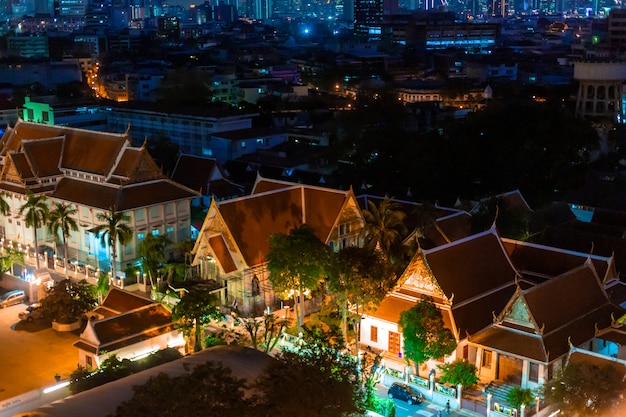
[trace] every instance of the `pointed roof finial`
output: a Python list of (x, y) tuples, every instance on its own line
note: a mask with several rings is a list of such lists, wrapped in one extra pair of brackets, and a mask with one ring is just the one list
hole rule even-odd
[(144, 136), (144, 140), (142, 144), (142, 148), (145, 148), (147, 145), (147, 136)]
[(493, 228), (497, 227), (496, 226), (496, 222), (499, 214), (499, 205), (496, 205), (496, 211), (493, 222), (492, 227)]
[(126, 129), (125, 134), (126, 135), (128, 135), (130, 130), (131, 126), (130, 122), (129, 122)]

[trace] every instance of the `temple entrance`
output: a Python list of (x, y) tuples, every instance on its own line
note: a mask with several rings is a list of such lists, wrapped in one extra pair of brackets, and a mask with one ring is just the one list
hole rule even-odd
[(520, 385), (522, 380), (522, 373), (523, 361), (519, 359), (503, 355), (499, 355), (498, 364), (498, 371), (496, 379), (506, 382), (508, 384), (515, 384)]

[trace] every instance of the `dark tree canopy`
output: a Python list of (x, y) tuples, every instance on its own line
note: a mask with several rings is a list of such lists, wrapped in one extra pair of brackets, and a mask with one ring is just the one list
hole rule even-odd
[(547, 403), (555, 405), (565, 412), (577, 414), (582, 417), (602, 414), (607, 415), (622, 415), (618, 410), (620, 406), (624, 408), (623, 399), (626, 388), (624, 380), (623, 367), (619, 368), (609, 363), (603, 365), (598, 363), (585, 361), (570, 361), (565, 368), (553, 379), (544, 385), (544, 398)]
[(69, 323), (82, 316), (81, 315), (95, 307), (97, 301), (94, 288), (85, 280), (74, 282), (68, 279), (65, 279), (54, 286), (46, 297), (41, 302), (46, 316), (59, 323)]
[(401, 313), (399, 325), (402, 329), (404, 341), (404, 352), (406, 359), (411, 360), (415, 363), (417, 373), (419, 365), (431, 359), (441, 358), (452, 353), (455, 349), (457, 344), (455, 339), (450, 330), (445, 327), (441, 313), (434, 303), (429, 299), (422, 299), (412, 308)]
[(346, 417), (363, 412), (363, 391), (356, 362), (351, 355), (341, 351), (341, 347), (333, 344), (321, 334), (309, 334), (310, 338), (295, 351), (284, 351), (277, 356), (277, 361), (270, 364), (255, 386), (261, 393), (258, 415), (289, 417), (296, 415), (303, 417)]
[(133, 387), (134, 395), (131, 400), (123, 402), (118, 408), (114, 417), (150, 417), (154, 416), (167, 417), (242, 417), (258, 415), (254, 412), (253, 400), (244, 396), (245, 381), (234, 376), (231, 370), (213, 362), (198, 366), (189, 374), (176, 377), (171, 377), (163, 373), (149, 379), (146, 384)]

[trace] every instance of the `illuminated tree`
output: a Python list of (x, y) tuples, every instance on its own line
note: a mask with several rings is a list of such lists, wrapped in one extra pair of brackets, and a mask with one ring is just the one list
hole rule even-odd
[(441, 313), (432, 300), (427, 298), (419, 301), (415, 306), (408, 310), (401, 313), (399, 324), (402, 330), (404, 342), (404, 355), (407, 360), (412, 360), (415, 364), (416, 373), (419, 374), (419, 365), (431, 359), (441, 358), (452, 353), (456, 348), (457, 343), (450, 330), (445, 327)]
[(478, 381), (477, 370), (476, 366), (463, 359), (458, 359), (450, 363), (436, 366), (440, 369), (441, 373), (440, 382), (449, 383), (456, 385), (461, 384), (464, 388), (472, 385)]
[(65, 204), (58, 202), (54, 202), (53, 209), (49, 212), (48, 221), (48, 230), (58, 238), (59, 230), (61, 233), (61, 238), (64, 249), (65, 275), (67, 280), (68, 274), (67, 270), (68, 254), (68, 248), (67, 241), (71, 231), (78, 231), (78, 226), (75, 219), (72, 217), (76, 215), (77, 211), (75, 206), (69, 204)]
[(35, 195), (29, 190), (27, 190), (27, 202), (20, 208), (19, 213), (20, 216), (24, 216), (26, 226), (33, 228), (35, 252), (36, 258), (36, 269), (40, 268), (39, 258), (37, 229), (45, 225), (47, 220), (49, 211), (46, 203), (47, 199), (45, 195)]
[(142, 267), (144, 272), (147, 272), (150, 278), (151, 282), (153, 282), (153, 278), (157, 276), (157, 271), (158, 267), (165, 259), (165, 250), (172, 241), (164, 235), (157, 235), (147, 234), (139, 243), (137, 247), (137, 253), (141, 260)]
[(96, 236), (99, 237), (102, 245), (108, 245), (111, 256), (111, 271), (113, 280), (117, 278), (116, 272), (117, 252), (117, 243), (123, 246), (131, 240), (133, 234), (132, 229), (125, 223), (130, 220), (130, 216), (123, 212), (117, 212), (114, 206), (107, 212), (97, 214), (97, 221), (104, 223), (97, 226), (93, 229)]
[(204, 325), (208, 324), (212, 321), (217, 321), (222, 319), (223, 317), (219, 309), (216, 305), (218, 301), (217, 296), (205, 290), (194, 287), (185, 294), (172, 310), (172, 316), (178, 322), (178, 326), (182, 329), (184, 336), (189, 337), (193, 330), (194, 339), (194, 352), (202, 350), (202, 332)]
[(376, 307), (394, 286), (396, 282), (396, 277), (389, 263), (380, 252), (370, 248), (346, 247), (338, 252), (336, 258), (337, 271), (329, 276), (329, 289), (332, 293), (341, 307), (342, 313), (342, 329), (343, 337), (347, 342), (347, 327), (349, 308), (351, 306), (356, 343), (358, 349), (359, 319), (366, 307)]
[(622, 415), (618, 410), (619, 405), (623, 405), (623, 397), (626, 387), (623, 370), (609, 363), (603, 365), (587, 361), (574, 362), (570, 361), (565, 368), (558, 373), (556, 377), (546, 383), (543, 392), (545, 400), (548, 404), (554, 404), (564, 412), (573, 415), (578, 415), (582, 417), (596, 415)]
[(291, 230), (288, 235), (280, 233), (270, 236), (270, 251), (266, 256), (268, 263), (269, 279), (275, 291), (280, 292), (295, 291), (298, 299), (299, 309), (297, 323), (299, 332), (304, 322), (304, 300), (305, 290), (315, 291), (319, 286), (321, 281), (325, 279), (332, 269), (332, 257), (330, 248), (321, 241), (307, 225), (303, 225), (298, 228)]

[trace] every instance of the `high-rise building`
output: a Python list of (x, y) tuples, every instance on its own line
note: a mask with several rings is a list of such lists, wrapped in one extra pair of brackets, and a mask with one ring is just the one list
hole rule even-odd
[(86, 12), (87, 0), (59, 0), (59, 4), (58, 9), (60, 16), (84, 16)]

